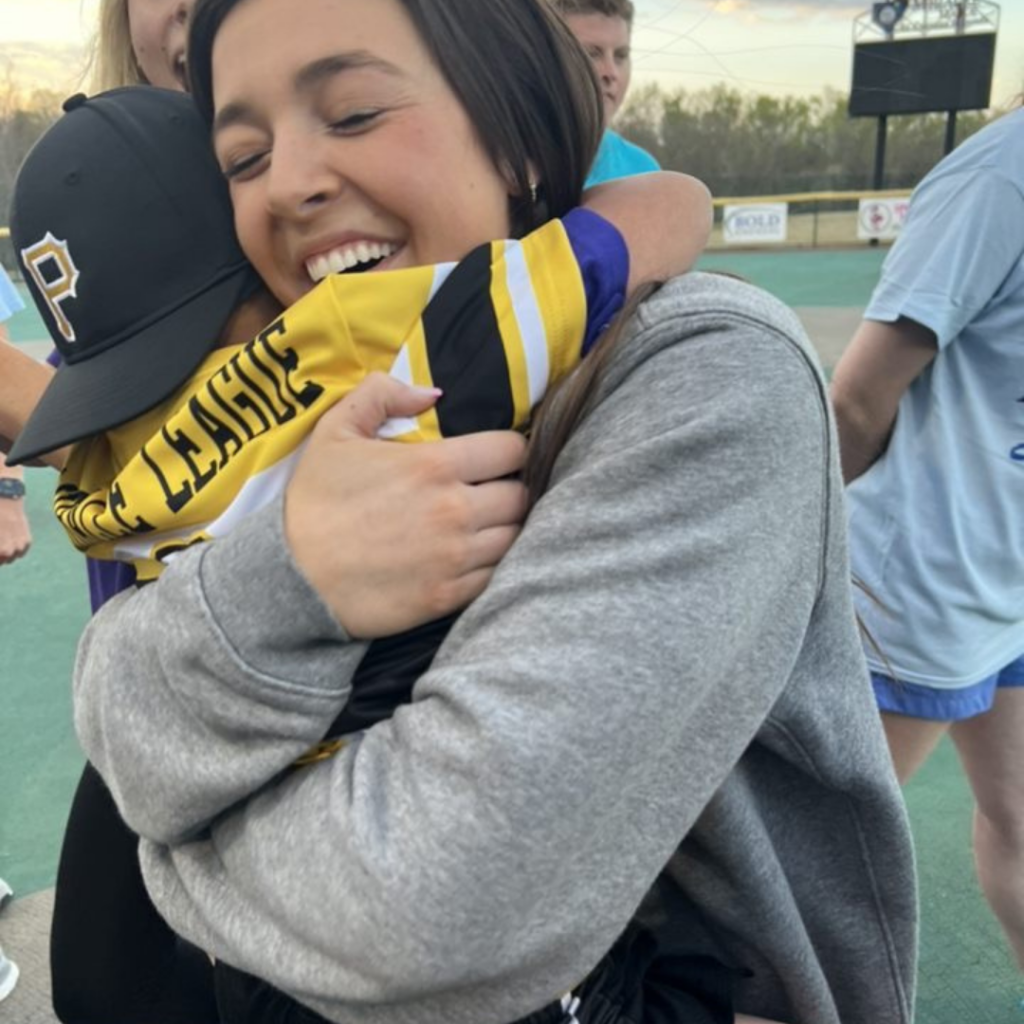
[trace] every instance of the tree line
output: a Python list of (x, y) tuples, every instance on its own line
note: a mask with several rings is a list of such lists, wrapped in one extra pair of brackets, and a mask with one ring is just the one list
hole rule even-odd
[[(60, 114), (61, 98), (55, 93), (43, 90), (27, 93), (20, 89), (9, 68), (0, 78), (0, 226), (8, 226), (10, 210), (17, 173), (28, 151)], [(14, 265), (13, 250), (8, 239), (0, 239), (0, 262), (10, 270)]]
[[(832, 89), (810, 98), (755, 95), (721, 84), (697, 91), (664, 91), (655, 84), (636, 91), (615, 126), (621, 133), (653, 154), (666, 169), (685, 171), (703, 180), (716, 196), (727, 197), (821, 191), (864, 190), (873, 188), (877, 119), (851, 118), (847, 115), (848, 94)], [(912, 188), (942, 156), (946, 122), (945, 114), (890, 117), (888, 121), (885, 188)], [(962, 141), (1001, 112), (959, 112), (957, 120), (956, 142)]]
[[(767, 195), (792, 192), (871, 189), (873, 183), (876, 119), (850, 119), (847, 114), (848, 95), (833, 89), (811, 98), (756, 96), (721, 83), (706, 89), (665, 91), (653, 84), (637, 89), (615, 125), (622, 134), (651, 152), (665, 168), (684, 171), (702, 179), (716, 196)], [(0, 224), (7, 224), (15, 177), (26, 152), (60, 113), (60, 99), (55, 93), (37, 92), (26, 97), (9, 77), (0, 83)], [(889, 118), (885, 186), (893, 188), (913, 187), (942, 156), (946, 115), (934, 114)], [(960, 112), (957, 123), (958, 143), (1000, 112)], [(14, 264), (10, 242), (0, 241), (0, 258), (9, 269)]]

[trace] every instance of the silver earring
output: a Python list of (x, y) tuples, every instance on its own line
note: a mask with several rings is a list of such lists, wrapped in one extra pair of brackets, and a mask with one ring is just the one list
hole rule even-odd
[(536, 205), (538, 197), (538, 182), (531, 180), (529, 184), (531, 204)]

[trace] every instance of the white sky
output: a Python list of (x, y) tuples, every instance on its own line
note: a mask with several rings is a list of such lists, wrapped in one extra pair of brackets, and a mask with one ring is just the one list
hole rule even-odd
[[(699, 89), (723, 81), (756, 92), (811, 94), (828, 85), (844, 90), (849, 89), (854, 17), (871, 7), (868, 0), (637, 0), (637, 19), (634, 35), (635, 83), (654, 79), (667, 88)], [(81, 43), (87, 39), (95, 20), (98, 0), (0, 0), (0, 54), (6, 42)], [(1003, 106), (1024, 89), (1024, 1), (1002, 0), (992, 103)]]

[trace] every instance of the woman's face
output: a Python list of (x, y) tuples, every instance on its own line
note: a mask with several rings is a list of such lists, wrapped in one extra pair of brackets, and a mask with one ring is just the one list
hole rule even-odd
[(245, 0), (224, 20), (213, 47), (214, 143), (218, 160), (229, 180), (238, 234), (244, 250), (273, 293), (285, 304), (293, 303), (329, 272), (376, 268), (391, 269), (458, 260), (479, 243), (509, 234), (508, 187), (483, 148), (470, 121), (397, 0)]
[(127, 0), (127, 5), (131, 42), (136, 59), (147, 81), (153, 86), (178, 90), (186, 90), (186, 75), (185, 58), (188, 18), (195, 0)]

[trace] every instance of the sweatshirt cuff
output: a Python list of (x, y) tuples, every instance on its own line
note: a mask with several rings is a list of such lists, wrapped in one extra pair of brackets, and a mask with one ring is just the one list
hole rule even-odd
[(250, 516), (229, 535), (205, 546), (199, 569), (199, 582), (209, 613), (238, 658), (257, 671), (301, 687), (337, 688), (339, 645), (351, 648), (353, 672), (368, 644), (352, 640), (295, 564), (285, 539), (282, 497)]

